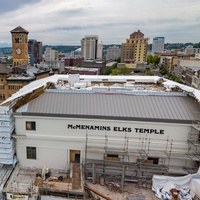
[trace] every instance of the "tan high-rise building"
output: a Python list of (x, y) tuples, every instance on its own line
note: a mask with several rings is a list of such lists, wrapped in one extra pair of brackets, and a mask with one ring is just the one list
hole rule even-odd
[(144, 34), (139, 30), (136, 32), (134, 32), (131, 34), (129, 39), (126, 39), (126, 43), (122, 43), (121, 54), (121, 62), (136, 62), (141, 63), (146, 62), (147, 58), (148, 42), (148, 38), (144, 38)]
[(17, 27), (11, 31), (10, 31), (12, 35), (12, 46), (13, 62), (13, 66), (23, 65), (27, 65), (29, 64), (28, 51), (28, 34), (29, 32), (20, 26)]
[(82, 56), (84, 59), (85, 60), (96, 60), (97, 58), (97, 50), (98, 40), (98, 36), (96, 35), (86, 35), (81, 41), (81, 48)]

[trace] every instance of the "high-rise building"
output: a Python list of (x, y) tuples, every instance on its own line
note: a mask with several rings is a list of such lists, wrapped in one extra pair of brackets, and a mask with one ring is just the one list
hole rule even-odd
[(141, 63), (146, 62), (147, 58), (148, 42), (148, 38), (144, 38), (144, 34), (139, 30), (136, 32), (132, 32), (134, 33), (130, 34), (130, 38), (128, 39), (126, 39), (126, 43), (122, 43), (121, 56), (121, 61), (124, 62), (136, 62)]
[(28, 55), (28, 34), (29, 32), (20, 26), (17, 27), (11, 31), (10, 30), (12, 37), (12, 46), (13, 62), (13, 66), (22, 65), (27, 65), (29, 64)]
[(30, 39), (28, 42), (28, 53), (33, 55), (34, 59), (34, 63), (37, 64), (41, 62), (42, 60), (42, 42), (38, 42), (37, 40)]
[(102, 42), (98, 44), (97, 47), (97, 60), (102, 60), (103, 58), (103, 43)]
[(98, 36), (96, 35), (86, 35), (81, 41), (81, 45), (82, 57), (86, 60), (96, 60), (97, 58), (97, 50), (98, 40)]
[(152, 54), (159, 52), (162, 52), (164, 50), (164, 46), (165, 38), (163, 37), (154, 37), (153, 39), (152, 50)]
[(121, 52), (121, 48), (120, 48), (116, 46), (111, 46), (113, 47), (110, 47), (107, 49), (106, 60), (110, 61), (108, 60), (114, 60), (118, 58), (119, 57), (120, 57)]
[(56, 60), (56, 50), (54, 50), (50, 47), (46, 47), (45, 49), (44, 56), (45, 61), (48, 62)]

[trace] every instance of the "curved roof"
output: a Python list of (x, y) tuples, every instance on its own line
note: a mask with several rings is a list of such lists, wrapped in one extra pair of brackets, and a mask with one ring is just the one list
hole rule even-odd
[(77, 49), (76, 48), (75, 52), (81, 51), (81, 47)]
[(58, 117), (79, 118), (107, 119), (116, 120), (146, 121), (162, 122), (169, 123), (191, 123), (197, 117), (195, 113), (200, 110), (198, 103), (195, 103), (191, 97), (174, 95), (170, 96), (144, 95), (139, 95), (111, 93), (84, 93), (83, 91), (74, 93), (73, 91), (66, 92), (52, 89), (54, 90), (48, 90), (37, 98), (33, 100), (17, 111), (18, 114), (36, 116)]

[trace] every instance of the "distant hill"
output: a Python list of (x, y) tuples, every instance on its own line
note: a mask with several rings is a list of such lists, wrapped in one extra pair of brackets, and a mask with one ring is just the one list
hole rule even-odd
[[(74, 45), (67, 46), (69, 45), (62, 45), (54, 46), (48, 45), (44, 45), (43, 48), (43, 54), (44, 52), (46, 47), (50, 47), (55, 50), (63, 53), (70, 53), (71, 51), (75, 51), (77, 49), (81, 47), (81, 46), (76, 45), (72, 46)], [(103, 45), (103, 50), (107, 50), (109, 47), (113, 46), (117, 46), (121, 48), (121, 45), (117, 44), (111, 44), (107, 45)]]
[(71, 46), (65, 45), (52, 46), (50, 45), (44, 45), (43, 48), (43, 54), (44, 52), (46, 47), (50, 47), (54, 50), (64, 53), (71, 53), (69, 52), (74, 51), (79, 48), (80, 48), (80, 46), (74, 45), (75, 46), (69, 45)]
[(0, 47), (0, 53), (7, 54), (11, 54), (12, 52), (12, 47)]
[(0, 43), (0, 48), (9, 47), (13, 46), (12, 45), (7, 43)]

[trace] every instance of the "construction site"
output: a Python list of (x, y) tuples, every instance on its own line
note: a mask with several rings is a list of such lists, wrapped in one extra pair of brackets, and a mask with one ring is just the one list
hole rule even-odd
[[(200, 183), (200, 118), (199, 95), (198, 91), (191, 93), (191, 89), (180, 85), (172, 87), (172, 83), (167, 81), (165, 86), (158, 77), (131, 78), (117, 77), (104, 77), (84, 76), (79, 78), (75, 77), (70, 81), (70, 77), (57, 75), (27, 86), (4, 102), (0, 109), (2, 121), (0, 155), (2, 167), (1, 173), (5, 180), (1, 183), (4, 199), (46, 200), (73, 199), (141, 200), (164, 199), (200, 199), (198, 187)], [(170, 183), (171, 184), (168, 190), (163, 190), (164, 186)], [(180, 185), (173, 180), (174, 176), (179, 181)], [(175, 189), (175, 193), (171, 192), (170, 189)], [(197, 185), (196, 189), (191, 185)], [(173, 195), (167, 198), (166, 195)], [(158, 86), (153, 85), (158, 82)], [(122, 89), (122, 85), (127, 88)], [(187, 194), (187, 198), (182, 196)]]

